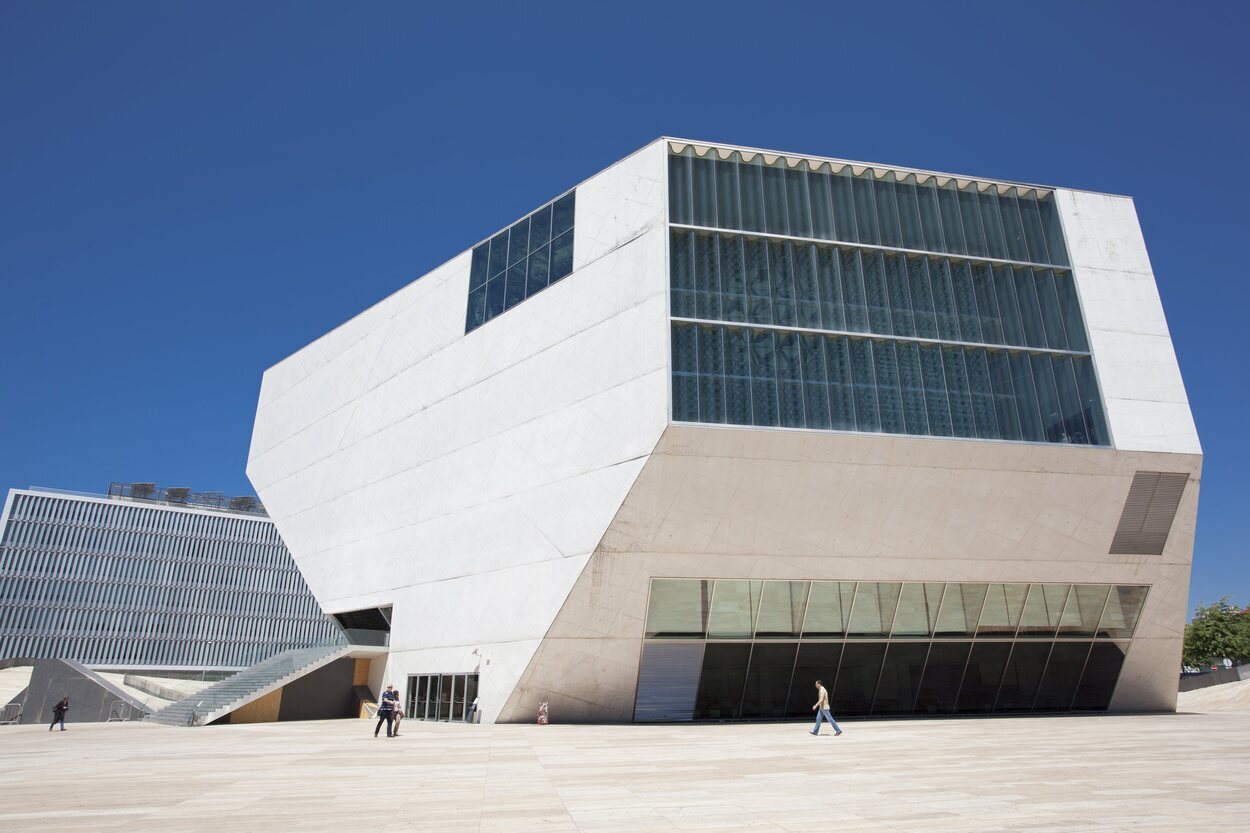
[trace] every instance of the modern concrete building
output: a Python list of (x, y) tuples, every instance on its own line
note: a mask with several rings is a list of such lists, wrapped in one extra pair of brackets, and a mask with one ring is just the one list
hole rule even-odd
[(106, 496), (45, 489), (10, 489), (0, 521), (0, 660), (14, 658), (71, 660), (95, 669), (172, 672), (236, 671), (289, 649), (346, 642), (338, 626), (319, 608), (262, 505), (252, 497), (229, 498), (177, 488), (157, 489), (154, 484), (112, 484)]
[(416, 717), (458, 717), (473, 685), (484, 721), (530, 721), (542, 701), (555, 721), (743, 719), (809, 716), (815, 678), (824, 680), (840, 716), (1174, 709), (1202, 456), (1134, 206), (1129, 198), (662, 137), (424, 276), (265, 372), (247, 471), (320, 604), (330, 612), (368, 617), (390, 607), (391, 641), (384, 677), (402, 684)]

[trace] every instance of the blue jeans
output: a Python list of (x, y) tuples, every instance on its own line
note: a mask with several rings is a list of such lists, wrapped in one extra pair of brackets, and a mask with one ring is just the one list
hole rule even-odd
[(841, 733), (841, 729), (831, 714), (828, 708), (818, 709), (815, 725), (811, 733), (818, 734), (821, 726), (822, 719), (828, 721), (835, 730), (835, 733)]

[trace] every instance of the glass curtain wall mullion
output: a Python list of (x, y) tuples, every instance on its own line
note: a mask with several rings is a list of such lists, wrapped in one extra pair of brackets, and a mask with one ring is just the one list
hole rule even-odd
[(877, 223), (882, 245), (894, 248), (901, 246), (903, 242), (896, 184), (896, 174), (892, 171), (887, 171), (882, 177), (873, 177), (874, 198), (877, 216)]
[(858, 229), (852, 183), (853, 174), (848, 164), (832, 172), (830, 181), (836, 233), (837, 238), (851, 243), (863, 242)]
[(1038, 204), (1038, 197), (1036, 189), (1029, 189), (1020, 198), (1020, 208), (1026, 241), (1029, 251), (1030, 261), (1042, 263), (1055, 263), (1054, 259), (1050, 256)]
[(747, 656), (746, 668), (744, 670), (741, 693), (738, 699), (737, 707), (734, 717), (737, 719), (741, 719), (747, 695), (747, 687), (750, 681), (750, 670), (752, 666), (755, 653), (756, 642), (752, 639), (749, 645)]
[[(981, 600), (976, 619), (972, 623), (970, 628), (972, 645), (976, 644), (975, 636), (978, 632), (985, 608), (989, 598), (989, 593), (987, 592), (981, 596)], [(959, 688), (955, 695), (954, 702), (958, 704), (962, 695), (964, 685), (966, 681), (968, 668), (971, 662), (972, 652), (969, 650), (969, 654), (964, 664), (964, 669), (962, 673)]]
[(959, 207), (959, 189), (958, 182), (952, 178), (937, 187), (938, 207), (944, 238), (949, 251), (958, 254), (969, 254)]
[(693, 224), (697, 226), (710, 227), (718, 227), (717, 216), (716, 172), (716, 152), (709, 152), (706, 156), (700, 157), (696, 156), (690, 160), (690, 168)]
[(791, 237), (811, 237), (813, 233), (812, 209), (808, 175), (809, 167), (807, 161), (801, 161), (795, 166), (785, 166), (784, 171), (789, 229)]
[(894, 628), (898, 618), (899, 610), (903, 606), (902, 591), (906, 586), (905, 582), (900, 584), (900, 590), (890, 618), (889, 626), (885, 630), (885, 650), (882, 664), (878, 671), (876, 682), (873, 687), (872, 695), (868, 698), (869, 706), (868, 712), (871, 714), (875, 711), (876, 701), (881, 689), (881, 681), (886, 669), (886, 665), (890, 657), (890, 646), (894, 644), (893, 639)]
[(739, 190), (738, 162), (741, 154), (734, 152), (726, 159), (716, 159), (716, 175), (717, 214), (719, 222), (724, 226), (732, 228), (741, 226), (741, 210)]
[(765, 161), (762, 167), (763, 197), (765, 231), (769, 233), (784, 236), (789, 236), (788, 208), (786, 199), (785, 160), (779, 158), (770, 164)]

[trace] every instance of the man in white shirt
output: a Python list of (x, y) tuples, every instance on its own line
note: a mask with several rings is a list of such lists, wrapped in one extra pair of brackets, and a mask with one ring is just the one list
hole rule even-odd
[(818, 701), (813, 707), (813, 711), (817, 712), (816, 722), (811, 734), (818, 735), (821, 727), (822, 719), (828, 721), (835, 730), (835, 736), (842, 734), (842, 731), (830, 712), (827, 690), (823, 686), (820, 680), (817, 680), (815, 684), (818, 695)]

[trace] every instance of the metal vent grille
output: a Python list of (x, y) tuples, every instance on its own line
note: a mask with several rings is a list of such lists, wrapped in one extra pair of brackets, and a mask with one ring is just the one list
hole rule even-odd
[(1161, 555), (1165, 545), (1188, 478), (1186, 473), (1152, 472), (1136, 472), (1120, 520), (1109, 550), (1110, 554), (1138, 554)]
[(692, 720), (702, 665), (704, 645), (683, 643), (647, 643), (644, 648), (640, 664), (634, 719), (641, 722), (658, 721), (687, 721)]

